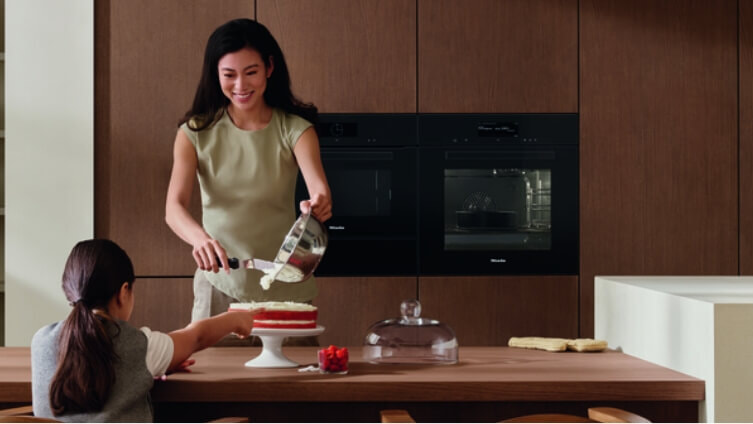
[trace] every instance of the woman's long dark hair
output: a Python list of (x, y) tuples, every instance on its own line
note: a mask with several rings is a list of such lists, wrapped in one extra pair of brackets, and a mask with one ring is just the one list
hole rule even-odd
[(112, 343), (112, 331), (120, 328), (106, 312), (109, 301), (117, 295), (123, 283), (128, 283), (131, 288), (135, 278), (132, 263), (125, 251), (112, 241), (103, 239), (80, 241), (72, 250), (65, 265), (62, 280), (62, 288), (73, 309), (64, 323), (60, 335), (57, 369), (50, 386), (50, 402), (52, 410), (56, 414), (100, 411), (107, 400), (115, 380), (114, 364), (118, 359)]
[(218, 62), (224, 55), (249, 47), (259, 52), (267, 68), (272, 64), (274, 67), (263, 96), (266, 104), (300, 116), (312, 123), (316, 122), (318, 110), (313, 104), (304, 103), (292, 94), (289, 73), (284, 56), (276, 40), (265, 26), (251, 19), (234, 19), (220, 26), (209, 37), (205, 51), (202, 72), (192, 106), (179, 122), (179, 126), (187, 121), (190, 128), (197, 131), (207, 128), (219, 118), (218, 112), (231, 102), (223, 93), (219, 81)]

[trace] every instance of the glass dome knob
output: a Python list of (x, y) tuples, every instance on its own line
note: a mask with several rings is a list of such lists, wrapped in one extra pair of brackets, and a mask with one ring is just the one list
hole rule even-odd
[(409, 319), (412, 318), (418, 318), (421, 313), (421, 305), (419, 301), (415, 299), (407, 300), (402, 302), (400, 307), (402, 316)]

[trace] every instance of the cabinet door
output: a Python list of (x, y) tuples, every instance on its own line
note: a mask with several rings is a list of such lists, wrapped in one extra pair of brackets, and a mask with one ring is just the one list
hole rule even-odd
[[(200, 74), (206, 40), (216, 27), (233, 18), (253, 16), (253, 0), (198, 0), (187, 3), (181, 0), (139, 0), (117, 1), (97, 0), (95, 11), (95, 64), (96, 68), (95, 93), (97, 107), (95, 113), (95, 235), (116, 240), (133, 259), (137, 275), (193, 275), (195, 268), (188, 245), (178, 238), (165, 224), (165, 198), (172, 165), (172, 148), (179, 120), (191, 105)], [(199, 219), (199, 195), (196, 189), (193, 196), (193, 214)]]
[(135, 305), (129, 323), (136, 327), (146, 326), (155, 331), (168, 332), (182, 328), (190, 323), (193, 300), (193, 278), (138, 278), (134, 284)]
[(448, 325), (455, 331), (459, 344), (465, 346), (506, 345), (510, 337), (527, 336), (570, 338), (577, 337), (578, 317), (578, 278), (574, 276), (492, 276), (459, 277), (419, 277), (419, 295), (424, 317), (438, 320)]
[(257, 0), (257, 15), (260, 22), (267, 26), (278, 41), (284, 53), (289, 68), (295, 94), (304, 101), (316, 104), (323, 113), (416, 113), (416, 0), (390, 0), (368, 1), (336, 0)]
[(739, 108), (740, 141), (739, 156), (740, 172), (739, 176), (740, 186), (740, 275), (753, 275), (753, 2), (749, 1), (739, 2), (739, 38), (739, 96)]
[(318, 323), (326, 328), (324, 333), (319, 336), (319, 343), (325, 346), (330, 344), (352, 346), (359, 346), (363, 344), (368, 328), (377, 321), (400, 316), (400, 305), (403, 300), (415, 299), (417, 295), (417, 277), (317, 277), (319, 293), (313, 302), (318, 308)]
[(732, 275), (738, 274), (737, 73), (737, 2), (733, 0), (713, 2), (683, 2), (682, 7), (674, 3), (640, 0), (628, 3), (620, 0), (582, 0), (580, 21), (581, 123), (581, 336), (593, 335), (593, 295), (595, 275)]
[(418, 0), (418, 74), (419, 112), (454, 113), (518, 113), (577, 112), (578, 54), (578, 0)]

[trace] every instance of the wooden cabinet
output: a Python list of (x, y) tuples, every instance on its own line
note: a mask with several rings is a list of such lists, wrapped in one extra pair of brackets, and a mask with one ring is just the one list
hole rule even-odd
[(712, 3), (686, 2), (681, 7), (674, 3), (643, 0), (628, 3), (620, 0), (585, 0), (580, 2), (581, 246), (580, 336), (593, 335), (593, 287), (595, 275), (733, 275), (738, 273), (737, 76), (737, 1), (727, 0)]
[(578, 278), (574, 276), (479, 276), (475, 277), (419, 277), (419, 296), (423, 311), (421, 316), (438, 320), (450, 326), (455, 332), (460, 346), (507, 345), (509, 338), (515, 336), (531, 336), (573, 338), (578, 336)]
[(269, 28), (280, 44), (287, 61), (295, 94), (304, 101), (316, 104), (321, 112), (334, 113), (416, 113), (416, 2), (412, 0), (353, 1), (349, 0), (257, 0), (257, 16), (259, 21)]
[(190, 323), (193, 300), (193, 278), (138, 278), (134, 284), (135, 305), (129, 323), (136, 327), (146, 326), (155, 331), (169, 332), (184, 327)]
[(324, 333), (318, 337), (321, 344), (325, 346), (330, 344), (352, 346), (362, 346), (368, 328), (374, 323), (381, 320), (400, 316), (400, 304), (404, 300), (417, 298), (417, 277), (317, 277), (319, 294), (313, 303), (318, 307), (318, 323), (326, 328)]
[(739, 251), (741, 275), (753, 275), (753, 1), (741, 1), (739, 5), (739, 123), (740, 126), (739, 157), (740, 207), (740, 247)]
[[(190, 107), (200, 74), (206, 40), (216, 27), (233, 18), (253, 16), (254, 0), (197, 0), (188, 4), (180, 0), (145, 0), (121, 1), (97, 0), (95, 7), (95, 197), (95, 236), (114, 239), (127, 251), (133, 260), (137, 275), (191, 276), (196, 268), (189, 247), (169, 229), (164, 220), (165, 199), (172, 163), (172, 147), (178, 127), (177, 122)], [(198, 188), (194, 193), (194, 216), (200, 217)]]
[(418, 0), (418, 112), (453, 113), (523, 113), (578, 112), (578, 65), (577, 60), (578, 38), (578, 0), (473, 0), (469, 1), (443, 0)]

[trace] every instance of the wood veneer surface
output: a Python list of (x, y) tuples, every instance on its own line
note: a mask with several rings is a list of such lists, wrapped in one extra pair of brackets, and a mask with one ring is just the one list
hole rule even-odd
[[(462, 402), (467, 401), (557, 401), (603, 400), (636, 401), (696, 401), (704, 399), (704, 381), (694, 378), (615, 351), (597, 353), (551, 352), (503, 347), (460, 347), (460, 363), (453, 365), (381, 365), (365, 363), (361, 358), (361, 347), (350, 347), (350, 372), (346, 375), (332, 375), (298, 372), (296, 368), (272, 369), (248, 368), (243, 364), (260, 353), (260, 348), (219, 347), (206, 349), (194, 355), (196, 362), (191, 373), (171, 374), (165, 382), (157, 381), (151, 395), (155, 402), (190, 402), (319, 401), (323, 402), (430, 401)], [(30, 368), (28, 348), (1, 348), (0, 356), (0, 402), (17, 402), (30, 401)], [(315, 363), (317, 348), (286, 347), (282, 350), (289, 358), (303, 364)]]
[(455, 332), (461, 345), (482, 346), (506, 346), (510, 336), (528, 336), (573, 338), (578, 336), (578, 276), (483, 276), (465, 277), (459, 276), (423, 277), (419, 278), (419, 291), (423, 309), (422, 316), (438, 320), (450, 326)]
[(593, 306), (594, 275), (734, 275), (738, 274), (737, 71), (737, 0), (724, 0), (716, 2), (686, 1), (681, 8), (674, 3), (643, 0), (628, 3), (618, 0), (582, 0), (580, 4), (580, 130), (581, 186), (580, 336), (593, 335)]
[(335, 113), (416, 113), (416, 0), (381, 0), (377, 2), (342, 0), (257, 0), (257, 14), (259, 21), (268, 27), (279, 43), (285, 55), (290, 72), (294, 93), (306, 102), (312, 102), (319, 107), (320, 112)]
[(467, 3), (454, 0), (418, 0), (418, 81), (419, 113), (515, 113), (578, 112), (577, 82), (578, 74), (577, 54), (578, 46), (578, 2), (574, 0), (475, 0)]
[(740, 217), (740, 275), (753, 275), (753, 1), (739, 1), (739, 83), (740, 145), (739, 149)]
[(138, 278), (134, 285), (134, 294), (136, 300), (131, 318), (129, 322), (136, 327), (146, 326), (155, 331), (168, 332), (182, 328), (190, 323), (193, 300), (193, 278)]

